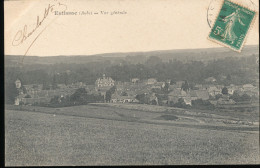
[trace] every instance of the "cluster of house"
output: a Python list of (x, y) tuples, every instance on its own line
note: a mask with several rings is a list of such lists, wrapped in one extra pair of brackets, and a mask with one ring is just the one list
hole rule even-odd
[[(193, 89), (188, 89), (185, 91), (181, 88), (185, 81), (178, 81), (174, 84), (171, 84), (169, 79), (165, 82), (158, 82), (155, 78), (151, 78), (146, 80), (141, 80), (137, 78), (133, 78), (130, 82), (122, 82), (113, 80), (111, 77), (106, 77), (105, 74), (102, 77), (97, 79), (94, 85), (87, 85), (81, 82), (79, 82), (69, 85), (59, 84), (58, 89), (52, 90), (43, 90), (41, 85), (23, 85), (27, 93), (23, 93), (22, 85), (20, 80), (15, 81), (16, 87), (19, 91), (19, 97), (18, 95), (14, 103), (18, 106), (20, 101), (26, 104), (43, 103), (41, 102), (48, 103), (52, 97), (57, 96), (63, 97), (69, 95), (73, 94), (78, 88), (85, 88), (89, 94), (103, 95), (105, 101), (106, 91), (110, 89), (111, 87), (116, 86), (116, 91), (112, 94), (110, 102), (113, 103), (136, 103), (140, 102), (136, 98), (137, 95), (143, 94), (147, 97), (149, 102), (153, 102), (153, 103), (158, 104), (159, 96), (162, 104), (177, 103), (181, 97), (187, 105), (192, 105), (192, 100), (202, 99), (203, 100), (210, 100), (212, 104), (231, 104), (236, 102), (229, 98), (229, 95), (233, 95), (235, 91), (240, 95), (247, 94), (250, 96), (259, 96), (259, 89), (251, 84), (247, 84), (239, 86), (235, 85), (226, 86), (228, 90), (228, 94), (217, 100), (213, 99), (218, 95), (222, 95), (222, 90), (225, 86), (221, 85), (213, 84), (205, 84), (207, 85), (198, 84), (193, 87)], [(167, 84), (167, 94), (160, 92), (160, 90), (164, 90)], [(206, 80), (216, 80), (212, 77)]]
[(20, 80), (18, 78), (15, 82), (16, 88), (17, 89), (19, 94), (18, 95), (15, 99), (15, 103), (13, 104), (17, 105), (21, 104), (21, 103), (29, 105), (32, 105), (36, 103), (49, 103), (52, 98), (56, 96), (63, 97), (67, 96), (68, 95), (72, 95), (77, 89), (81, 87), (85, 87), (86, 85), (81, 82), (80, 82), (67, 86), (64, 84), (58, 84), (58, 88), (56, 89), (44, 90), (42, 84), (38, 84), (22, 85)]
[(207, 89), (203, 87), (199, 88), (196, 90), (189, 90), (185, 91), (182, 89), (182, 85), (185, 81), (179, 81), (175, 83), (177, 84), (172, 85), (171, 86), (169, 81), (167, 89), (169, 93), (166, 96), (165, 93), (155, 93), (156, 90), (159, 91), (163, 89), (166, 86), (167, 82), (157, 82), (156, 79), (152, 78), (153, 79), (149, 79), (145, 82), (141, 83), (138, 84), (125, 82), (125, 83), (117, 85), (117, 89), (115, 93), (115, 94), (112, 95), (111, 102), (123, 102), (121, 103), (130, 102), (138, 102), (136, 99), (136, 95), (144, 94), (148, 99), (150, 103), (155, 102), (155, 104), (159, 104), (158, 99), (159, 101), (159, 96), (160, 98), (162, 103), (166, 105), (170, 103), (171, 102), (176, 104), (181, 97), (187, 105), (188, 104), (191, 105), (191, 101), (197, 99), (208, 100), (210, 95), (214, 95), (221, 94), (221, 89), (216, 87), (215, 88), (211, 87)]

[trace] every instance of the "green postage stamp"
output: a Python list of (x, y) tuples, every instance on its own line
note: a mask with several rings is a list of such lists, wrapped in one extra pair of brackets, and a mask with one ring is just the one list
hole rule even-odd
[(236, 51), (240, 52), (251, 25), (253, 23), (256, 12), (237, 4), (227, 0), (224, 0), (224, 2), (220, 11), (217, 17), (214, 25), (209, 35), (209, 39), (213, 41), (228, 47)]

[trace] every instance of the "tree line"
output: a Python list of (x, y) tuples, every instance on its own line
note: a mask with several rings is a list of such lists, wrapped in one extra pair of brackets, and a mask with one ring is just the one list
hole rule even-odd
[(214, 60), (206, 64), (202, 61), (194, 61), (187, 63), (175, 60), (169, 60), (168, 62), (164, 62), (158, 57), (151, 55), (144, 64), (134, 64), (129, 61), (122, 61), (117, 64), (112, 63), (108, 61), (93, 62), (85, 64), (70, 64), (38, 65), (31, 65), (20, 67), (5, 67), (5, 90), (7, 95), (12, 95), (13, 93), (14, 85), (13, 84), (17, 78), (20, 79), (23, 85), (30, 84), (43, 84), (44, 89), (57, 88), (57, 84), (63, 84), (68, 85), (77, 82), (83, 82), (89, 85), (95, 84), (96, 79), (102, 76), (103, 73), (117, 81), (128, 82), (133, 78), (146, 79), (151, 78), (155, 78), (159, 81), (165, 81), (170, 79), (172, 83), (181, 80), (187, 81), (191, 86), (194, 84), (203, 84), (205, 79), (209, 77), (213, 77), (217, 79), (217, 84), (227, 85), (232, 84), (239, 85), (248, 83), (252, 83), (254, 79), (258, 78), (259, 65), (256, 62), (256, 57), (252, 56), (244, 58), (227, 57), (223, 59)]

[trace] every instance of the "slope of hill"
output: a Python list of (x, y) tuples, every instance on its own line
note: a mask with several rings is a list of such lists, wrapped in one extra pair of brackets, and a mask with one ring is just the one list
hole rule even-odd
[[(253, 46), (245, 46), (240, 54), (227, 48), (218, 48), (196, 49), (190, 49), (168, 50), (164, 50), (144, 52), (115, 53), (108, 53), (92, 55), (67, 55), (42, 57), (36, 56), (25, 56), (23, 62), (25, 64), (53, 64), (62, 63), (69, 64), (71, 63), (82, 64), (90, 62), (110, 61), (113, 62), (127, 61), (136, 64), (145, 62), (148, 57), (152, 56), (156, 56), (160, 58), (164, 61), (174, 60), (178, 60), (184, 62), (199, 60), (205, 62), (205, 63), (211, 60), (223, 58), (228, 57), (244, 57), (254, 55), (259, 55), (259, 48), (258, 44)], [(5, 66), (14, 66), (21, 60), (23, 56), (15, 55), (16, 56), (10, 55), (5, 55)]]

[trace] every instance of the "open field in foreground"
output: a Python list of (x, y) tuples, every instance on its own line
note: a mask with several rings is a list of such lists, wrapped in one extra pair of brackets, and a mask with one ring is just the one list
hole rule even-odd
[[(219, 115), (210, 113), (207, 115), (202, 112), (198, 112), (193, 115), (189, 111), (185, 113), (177, 110), (147, 110), (147, 108), (141, 109), (126, 109), (129, 107), (121, 107), (102, 105), (91, 105), (61, 108), (57, 109), (49, 108), (29, 107), (28, 109), (16, 110), (5, 110), (5, 136), (6, 140), (5, 151), (6, 166), (69, 165), (142, 165), (152, 164), (156, 165), (181, 164), (253, 164), (260, 163), (259, 158), (259, 127), (254, 124), (250, 125), (240, 124), (228, 124), (218, 121), (227, 118), (227, 121), (232, 120), (232, 115)], [(241, 115), (243, 120), (250, 120), (250, 116), (246, 117)]]

